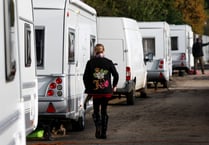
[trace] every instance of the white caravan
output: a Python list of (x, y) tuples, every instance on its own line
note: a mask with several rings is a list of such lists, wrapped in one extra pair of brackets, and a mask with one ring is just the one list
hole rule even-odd
[(169, 81), (170, 77), (172, 74), (172, 65), (171, 50), (170, 35), (170, 31), (169, 26), (167, 22), (138, 22), (138, 26), (141, 33), (142, 34), (143, 46), (145, 58), (151, 56), (154, 58), (146, 63), (147, 67), (148, 74), (147, 77), (147, 82), (154, 82), (156, 88), (159, 81), (165, 87), (169, 87)]
[(18, 0), (18, 14), (19, 16), (18, 21), (19, 19), (18, 26), (19, 32), (18, 36), (20, 49), (19, 53), (20, 57), (20, 66), (21, 88), (21, 92), (22, 98), (24, 102), (25, 115), (26, 135), (27, 135), (36, 129), (38, 121), (38, 86), (36, 73), (36, 69), (35, 48), (35, 35), (33, 13), (32, 0)]
[(127, 98), (127, 104), (133, 105), (135, 101), (135, 90), (141, 90), (141, 95), (146, 96), (145, 87), (146, 89), (146, 82), (147, 72), (146, 67), (144, 62), (144, 58), (142, 44), (142, 40), (141, 35), (138, 29), (137, 22), (134, 20), (129, 18), (115, 17), (98, 17), (97, 22), (98, 42), (104, 44), (105, 48), (105, 56), (111, 59), (115, 65), (118, 71), (119, 75), (119, 82), (118, 82), (116, 94), (123, 95)]
[[(96, 42), (96, 10), (79, 0), (34, 0), (35, 29), (36, 31), (36, 45), (37, 63), (38, 85), (39, 107), (39, 116), (42, 121), (47, 118), (52, 119), (60, 118), (60, 120), (67, 121), (71, 121), (74, 123), (66, 123), (77, 130), (83, 130), (85, 123), (85, 111), (84, 102), (86, 95), (84, 94), (83, 73), (87, 62), (93, 54), (93, 49)], [(91, 101), (85, 109), (91, 109), (92, 107)]]
[[(26, 145), (26, 135), (36, 128), (37, 122), (38, 113), (37, 86), (37, 80), (35, 76), (35, 63), (34, 48), (34, 35), (32, 11), (32, 5), (31, 1), (27, 0), (4, 0), (0, 2), (0, 43), (1, 47), (0, 51), (0, 67), (1, 65), (0, 74), (0, 81), (1, 93), (3, 96), (2, 100), (0, 104), (1, 109), (0, 110), (1, 117), (0, 122), (0, 141), (2, 145)], [(28, 66), (26, 66), (25, 67), (26, 61)]]
[(187, 72), (189, 72), (194, 65), (193, 57), (192, 52), (192, 46), (194, 41), (193, 36), (194, 35), (192, 30), (191, 26), (187, 25), (170, 25), (171, 46), (172, 54), (172, 66), (173, 70), (179, 70), (180, 73), (183, 69), (184, 70)]
[[(26, 143), (25, 136), (24, 103), (21, 98), (20, 85), (20, 73), (18, 51), (19, 47), (18, 46), (18, 39), (17, 34), (18, 36), (17, 23), (17, 3), (12, 0), (1, 0), (0, 3), (0, 48), (0, 68), (1, 66), (0, 73), (0, 82), (1, 94), (2, 98), (0, 102), (0, 115), (1, 113), (0, 122), (0, 141), (2, 145), (8, 145), (12, 144), (21, 145), (25, 145)], [(11, 4), (14, 7), (10, 7)]]
[[(203, 47), (203, 51), (204, 57), (203, 55), (204, 61), (205, 64), (209, 64), (209, 45)], [(209, 41), (209, 36), (207, 35), (202, 35), (202, 42), (204, 43), (208, 43)]]

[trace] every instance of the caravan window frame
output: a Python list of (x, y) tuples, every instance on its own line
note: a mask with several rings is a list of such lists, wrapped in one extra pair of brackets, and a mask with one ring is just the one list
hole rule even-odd
[(25, 29), (24, 34), (25, 49), (25, 67), (31, 67), (32, 60), (31, 56), (32, 58), (32, 47), (31, 49), (32, 45), (32, 41), (31, 36), (32, 38), (31, 33), (31, 26), (29, 24), (25, 23), (24, 26), (24, 31)]
[(91, 35), (90, 38), (90, 58), (93, 58), (94, 56), (94, 48), (96, 44), (96, 36)]
[(177, 36), (172, 36), (171, 39), (171, 50), (174, 51), (178, 51), (179, 50), (178, 45), (178, 41), (179, 41)]
[(155, 56), (156, 54), (156, 47), (155, 40), (156, 42), (155, 37), (144, 37), (143, 39), (142, 37), (143, 46), (144, 54), (146, 55), (150, 53), (154, 54), (152, 55)]
[(4, 0), (4, 31), (5, 31), (4, 35), (5, 41), (4, 39), (5, 45), (5, 65), (6, 73), (5, 78), (7, 82), (13, 81), (16, 73), (16, 60), (15, 53), (17, 50), (17, 42), (16, 36), (17, 30), (15, 20), (16, 22), (16, 6), (14, 0)]
[(37, 65), (36, 63), (37, 67), (41, 68), (39, 67), (44, 67), (44, 61), (45, 45), (45, 27), (43, 26), (36, 26), (35, 28), (35, 32), (36, 36), (35, 34), (36, 40), (35, 38), (36, 44), (36, 59)]
[(75, 61), (75, 36), (76, 38), (75, 34), (75, 30), (71, 28), (69, 28), (68, 31), (68, 63), (76, 62)]

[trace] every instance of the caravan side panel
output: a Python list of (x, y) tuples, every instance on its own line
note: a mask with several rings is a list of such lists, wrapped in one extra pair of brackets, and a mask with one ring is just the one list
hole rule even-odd
[(77, 121), (84, 120), (84, 112), (83, 103), (85, 99), (83, 80), (83, 74), (87, 62), (91, 57), (96, 40), (96, 14), (95, 10), (81, 1), (75, 0), (66, 1), (54, 0), (50, 0), (50, 5), (48, 0), (34, 0), (34, 8), (36, 36), (37, 67), (38, 79), (39, 113), (40, 119), (44, 120), (46, 116), (50, 118), (55, 118), (72, 119)]
[[(16, 1), (8, 0), (1, 0), (0, 3), (0, 69), (0, 86), (1, 90), (0, 113), (0, 143), (3, 145), (9, 145), (13, 144), (18, 145), (25, 145), (26, 143), (25, 132), (24, 105), (21, 98), (20, 85), (20, 73), (18, 48), (18, 35), (17, 20), (18, 18), (17, 13), (18, 9)], [(12, 5), (14, 7), (9, 7)]]
[(34, 36), (35, 38), (34, 30), (33, 15), (32, 0), (20, 0), (22, 1), (18, 1), (19, 27), (19, 32), (18, 36), (20, 48), (19, 52), (20, 56), (20, 66), (21, 70), (20, 74), (21, 78), (21, 92), (22, 96), (21, 99), (24, 100), (25, 112), (26, 134), (28, 134), (33, 131), (36, 127), (38, 122), (38, 90), (36, 72), (35, 48), (35, 41)]

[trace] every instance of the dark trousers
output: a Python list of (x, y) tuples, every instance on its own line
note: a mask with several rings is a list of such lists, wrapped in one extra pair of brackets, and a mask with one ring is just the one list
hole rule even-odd
[(202, 74), (204, 74), (204, 62), (203, 57), (194, 57), (194, 73), (196, 73), (197, 68), (198, 64), (198, 60), (199, 61), (201, 68)]
[[(105, 97), (101, 97), (103, 98), (93, 98), (93, 104), (94, 114), (97, 116), (106, 116), (107, 114), (107, 109), (108, 101), (109, 99)], [(101, 105), (101, 109), (100, 111), (100, 107)]]
[(96, 132), (95, 134), (96, 138), (99, 138), (106, 139), (106, 133), (108, 124), (108, 120), (107, 109), (108, 101), (109, 99), (105, 97), (101, 97), (103, 98), (93, 98), (93, 105), (94, 113), (92, 114), (92, 118), (93, 117), (96, 128)]

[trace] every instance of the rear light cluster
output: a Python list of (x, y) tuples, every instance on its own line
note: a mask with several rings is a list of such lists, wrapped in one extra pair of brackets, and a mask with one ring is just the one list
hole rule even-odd
[(130, 67), (126, 67), (126, 81), (132, 80), (131, 79), (131, 68)]
[(186, 60), (186, 56), (184, 52), (183, 54), (182, 52), (180, 60)]
[[(186, 56), (185, 53), (182, 53), (180, 59), (180, 60), (184, 61), (182, 60), (186, 60)], [(185, 66), (183, 61), (182, 63), (181, 61), (181, 66)]]
[[(163, 69), (164, 67), (164, 60), (159, 60), (159, 66), (158, 64), (159, 69)], [(163, 78), (163, 73), (161, 72), (160, 71), (159, 78)]]
[(164, 65), (164, 60), (160, 60), (159, 63), (159, 68), (162, 69), (163, 69)]
[(57, 77), (54, 81), (50, 83), (48, 87), (47, 96), (50, 97), (55, 95), (59, 97), (61, 97), (63, 95), (62, 88), (63, 88), (62, 83), (62, 78), (61, 77)]

